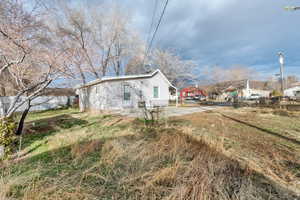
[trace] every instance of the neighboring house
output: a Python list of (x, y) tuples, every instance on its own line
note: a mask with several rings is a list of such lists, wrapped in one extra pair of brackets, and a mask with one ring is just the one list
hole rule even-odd
[(242, 80), (240, 81), (233, 81), (221, 83), (219, 83), (214, 86), (215, 88), (214, 94), (218, 100), (222, 100), (230, 98), (236, 97), (244, 99), (248, 99), (253, 95), (257, 95), (261, 97), (269, 97), (271, 90), (265, 90), (266, 85), (265, 82), (257, 81), (246, 80)]
[(251, 97), (251, 95), (259, 95), (261, 97), (269, 97), (271, 92), (270, 90), (264, 90), (258, 87), (256, 87), (256, 89), (254, 84), (251, 85), (251, 81), (249, 80), (248, 80), (246, 82), (246, 87), (241, 90), (239, 96), (239, 97), (247, 99)]
[(290, 88), (285, 90), (284, 93), (285, 96), (294, 97), (300, 97), (300, 86), (294, 86), (296, 87), (292, 87)]
[(189, 97), (192, 98), (206, 97), (207, 95), (205, 91), (197, 87), (189, 87), (181, 89), (180, 93), (180, 97), (181, 99), (185, 99)]
[(108, 110), (133, 109), (138, 108), (140, 103), (144, 102), (146, 107), (163, 106), (168, 106), (170, 97), (172, 93), (177, 94), (177, 89), (170, 83), (166, 77), (159, 69), (150, 74), (140, 75), (133, 75), (114, 77), (104, 77), (91, 82), (84, 85), (76, 88), (79, 96), (79, 105), (81, 111)]
[[(31, 103), (32, 107), (31, 107), (30, 111), (42, 111), (51, 109), (55, 109), (67, 106), (69, 106), (73, 105), (76, 99), (76, 95), (74, 90), (69, 88), (47, 88), (41, 95), (41, 96), (36, 97)], [(17, 96), (0, 96), (0, 116), (3, 116), (9, 109), (11, 105), (15, 100)], [(22, 112), (27, 108), (27, 104), (25, 102), (25, 104), (19, 107), (16, 111), (18, 112)], [(26, 97), (27, 96), (21, 96), (18, 102), (22, 102)]]

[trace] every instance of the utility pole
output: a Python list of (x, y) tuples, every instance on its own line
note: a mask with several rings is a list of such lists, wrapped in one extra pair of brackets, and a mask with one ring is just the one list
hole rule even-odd
[(283, 96), (284, 94), (284, 63), (285, 65), (284, 60), (284, 54), (281, 52), (278, 53), (280, 66), (280, 70), (281, 86), (281, 90)]

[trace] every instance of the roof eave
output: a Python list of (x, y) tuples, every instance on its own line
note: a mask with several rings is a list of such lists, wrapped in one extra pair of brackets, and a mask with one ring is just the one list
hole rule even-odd
[(150, 74), (140, 75), (127, 76), (119, 77), (112, 77), (104, 78), (94, 81), (91, 82), (84, 85), (78, 86), (74, 88), (76, 89), (80, 89), (92, 86), (108, 81), (113, 81), (126, 80), (139, 79), (150, 78), (154, 76), (158, 73), (160, 73), (169, 85), (171, 87), (175, 89), (177, 89), (177, 87), (176, 87), (170, 83), (170, 82), (162, 72), (158, 69), (156, 70)]

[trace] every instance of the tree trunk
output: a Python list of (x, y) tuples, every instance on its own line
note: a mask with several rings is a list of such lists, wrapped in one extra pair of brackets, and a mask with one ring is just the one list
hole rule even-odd
[(15, 134), (18, 136), (20, 136), (22, 133), (24, 125), (25, 120), (29, 111), (31, 107), (30, 100), (28, 103), (28, 107), (23, 111), (20, 121), (19, 121), (17, 130)]
[(0, 87), (0, 96), (6, 96), (6, 91), (5, 86), (1, 84)]
[(114, 69), (116, 76), (120, 76), (121, 72), (121, 65), (120, 61), (115, 61), (114, 63), (113, 61), (114, 67)]

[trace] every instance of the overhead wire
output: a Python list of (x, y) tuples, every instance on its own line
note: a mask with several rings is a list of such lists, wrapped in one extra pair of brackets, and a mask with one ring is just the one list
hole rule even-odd
[[(155, 39), (156, 35), (161, 24), (163, 18), (165, 14), (167, 6), (168, 6), (169, 0), (165, 0), (167, 1), (165, 3), (161, 14), (157, 25), (150, 41), (146, 51), (144, 52), (146, 52), (144, 58), (143, 65), (145, 64), (145, 60), (149, 53), (152, 47), (154, 39)], [(152, 24), (154, 20), (154, 16), (153, 19)], [(152, 30), (152, 27), (151, 28)]]
[(153, 24), (154, 26), (154, 21), (156, 14), (158, 6), (158, 0), (155, 0), (155, 2), (152, 16), (151, 23), (148, 33), (147, 42), (146, 44), (149, 44), (150, 40), (150, 36), (152, 32)]

